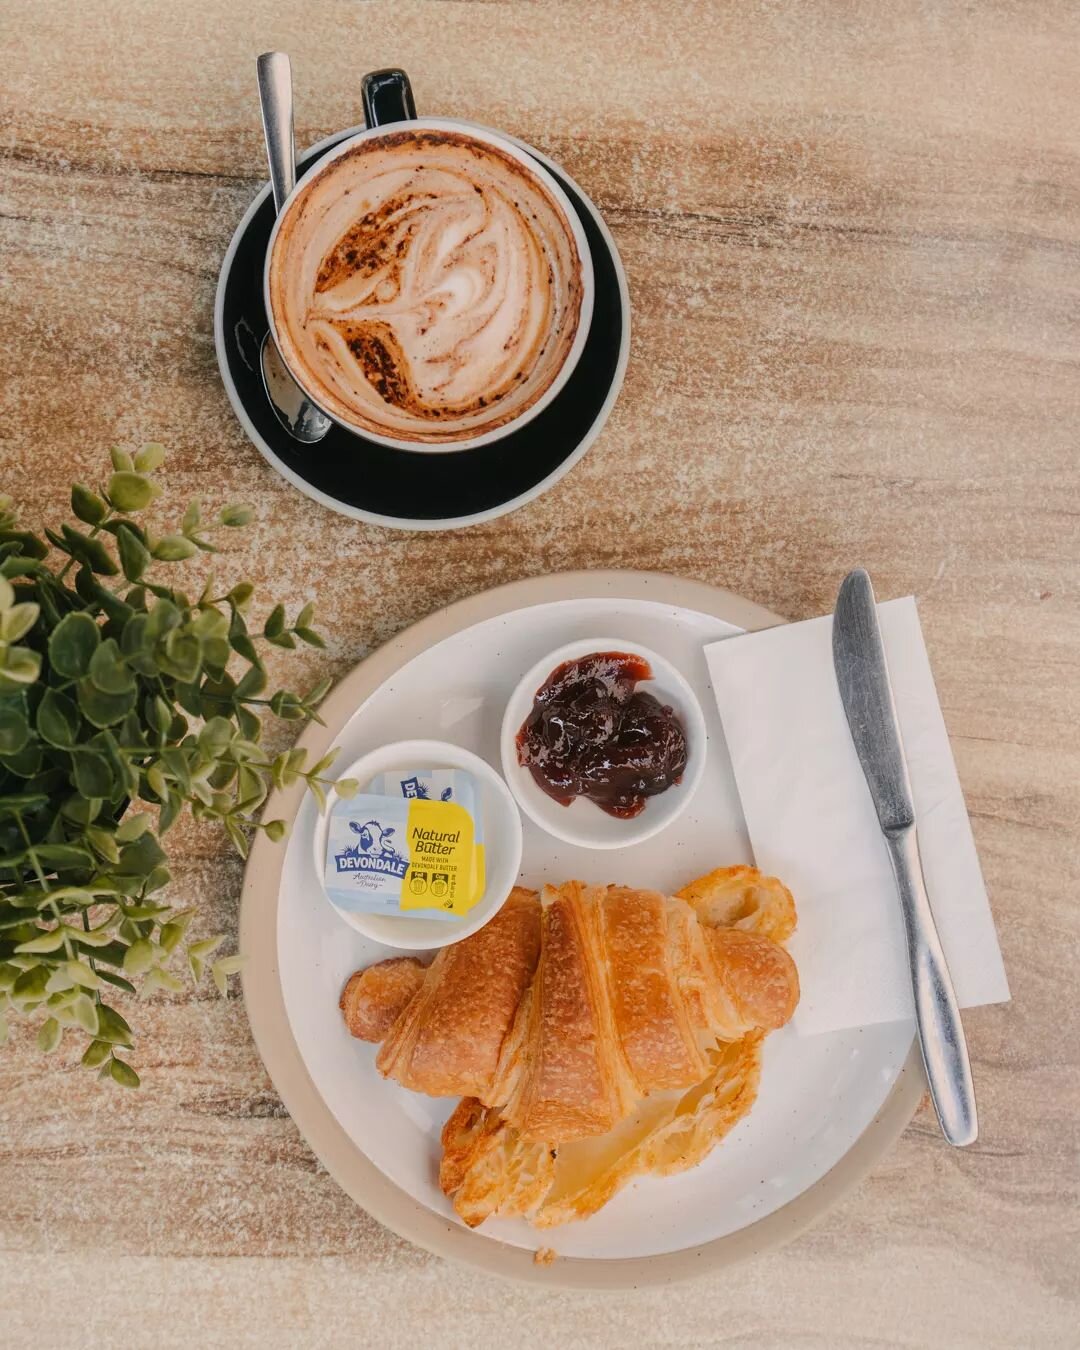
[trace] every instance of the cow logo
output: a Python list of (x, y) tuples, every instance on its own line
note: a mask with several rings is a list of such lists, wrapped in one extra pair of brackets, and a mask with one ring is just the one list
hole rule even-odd
[(335, 855), (337, 872), (374, 873), (403, 879), (408, 867), (408, 860), (397, 852), (392, 841), (395, 831), (393, 827), (385, 827), (378, 821), (373, 819), (362, 823), (350, 820), (349, 825), (352, 832), (358, 836), (355, 845), (348, 847)]

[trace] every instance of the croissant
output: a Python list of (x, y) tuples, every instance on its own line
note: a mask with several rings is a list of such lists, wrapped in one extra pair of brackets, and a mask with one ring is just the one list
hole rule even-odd
[(413, 958), (393, 958), (351, 976), (340, 1003), (351, 1033), (382, 1045), (375, 1062), (381, 1073), (427, 1095), (464, 1097), (444, 1128), (440, 1183), (467, 1224), (476, 1224), (493, 1213), (526, 1215), (542, 1227), (594, 1212), (633, 1174), (667, 1174), (696, 1164), (750, 1108), (756, 1095), (762, 1035), (789, 1020), (799, 995), (797, 969), (780, 944), (795, 928), (795, 905), (786, 887), (748, 867), (717, 869), (670, 898), (652, 891), (571, 883), (536, 894), (516, 887), (496, 917), (475, 935), (441, 950), (428, 968)]
[(375, 1062), (380, 1073), (427, 1095), (474, 1097), (527, 1138), (555, 1144), (610, 1132), (650, 1092), (690, 1088), (709, 1074), (708, 1047), (781, 1026), (790, 1018), (799, 994), (795, 964), (779, 944), (759, 933), (702, 924), (691, 901), (650, 891), (569, 883), (545, 889), (538, 905), (534, 894), (517, 887), (496, 917), (478, 933), (441, 951), (426, 972), (407, 957), (381, 963), (351, 977), (341, 1001), (352, 1034), (383, 1043)]

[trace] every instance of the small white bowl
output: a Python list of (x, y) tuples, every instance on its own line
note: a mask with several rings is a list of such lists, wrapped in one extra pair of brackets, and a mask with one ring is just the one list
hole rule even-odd
[[(429, 950), (450, 945), (478, 930), (500, 909), (518, 879), (523, 845), (521, 819), (506, 784), (494, 769), (475, 754), (447, 742), (432, 740), (411, 740), (387, 744), (355, 761), (337, 776), (359, 780), (361, 794), (378, 774), (405, 767), (456, 768), (469, 772), (479, 785), (484, 834), (486, 885), (483, 896), (463, 919), (445, 921), (401, 915), (392, 916), (346, 912), (334, 906), (341, 918), (364, 935), (387, 946), (411, 950)], [(330, 811), (339, 796), (331, 789), (326, 811), (319, 813), (314, 834), (314, 866), (322, 885)]]
[[(535, 823), (558, 839), (588, 848), (611, 849), (634, 845), (662, 831), (686, 808), (700, 782), (706, 759), (706, 725), (702, 709), (687, 680), (668, 660), (635, 641), (605, 636), (574, 641), (551, 652), (525, 674), (510, 697), (501, 726), (501, 754), (504, 776), (520, 807)], [(549, 796), (536, 783), (529, 769), (519, 764), (515, 737), (533, 708), (535, 694), (556, 667), (595, 652), (622, 652), (642, 657), (652, 669), (653, 679), (640, 681), (636, 687), (655, 696), (661, 703), (671, 707), (683, 726), (687, 743), (687, 765), (681, 782), (648, 799), (642, 812), (629, 820), (611, 816), (590, 800), (578, 797), (565, 807)]]

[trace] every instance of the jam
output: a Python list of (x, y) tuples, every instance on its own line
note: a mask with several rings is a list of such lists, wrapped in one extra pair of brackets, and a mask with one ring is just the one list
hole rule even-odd
[(633, 818), (643, 810), (647, 799), (680, 782), (688, 759), (685, 732), (673, 710), (645, 691), (635, 691), (636, 682), (653, 678), (651, 668), (643, 658), (623, 652), (596, 652), (558, 666), (535, 694), (533, 708), (516, 737), (519, 764), (528, 768), (539, 788), (566, 807), (577, 797), (586, 797), (612, 816)]

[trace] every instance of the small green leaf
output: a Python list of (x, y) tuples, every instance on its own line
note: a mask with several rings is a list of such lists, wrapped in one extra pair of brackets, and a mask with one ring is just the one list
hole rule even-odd
[(11, 608), (16, 602), (16, 594), (14, 588), (6, 577), (0, 576), (0, 612), (3, 612)]
[(158, 663), (163, 671), (184, 683), (191, 683), (199, 676), (202, 663), (202, 644), (195, 634), (178, 629), (170, 632), (159, 647), (156, 654)]
[(224, 717), (217, 716), (208, 720), (199, 733), (198, 742), (200, 751), (209, 758), (217, 758), (227, 749), (235, 733), (233, 725)]
[(85, 717), (96, 727), (103, 728), (113, 725), (122, 720), (135, 705), (136, 695), (134, 688), (126, 693), (109, 694), (99, 690), (87, 677), (78, 681), (77, 696), (79, 707)]
[[(134, 985), (123, 977), (113, 971), (102, 969), (99, 972), (101, 979), (129, 994), (134, 994), (136, 990)], [(97, 959), (102, 959), (100, 952)]]
[(195, 499), (190, 502), (185, 510), (181, 524), (181, 532), (186, 536), (195, 531), (202, 522), (200, 504), (199, 499)]
[(284, 820), (276, 819), (264, 823), (263, 827), (264, 831), (271, 841), (276, 843), (281, 841), (285, 836), (287, 832), (287, 824)]
[(40, 1050), (45, 1053), (50, 1053), (58, 1047), (62, 1038), (62, 1029), (59, 1022), (54, 1017), (50, 1017), (42, 1024), (37, 1037), (37, 1044)]
[(235, 695), (238, 700), (258, 697), (265, 691), (267, 684), (266, 674), (262, 666), (253, 664), (246, 672), (237, 685)]
[(35, 683), (40, 673), (41, 665), (41, 654), (26, 647), (0, 645), (0, 695), (18, 693), (22, 687)]
[(303, 700), (304, 704), (311, 707), (317, 706), (322, 700), (332, 685), (332, 681), (329, 677), (319, 682), (308, 691)]
[(164, 446), (159, 443), (147, 443), (134, 457), (134, 468), (140, 473), (151, 473), (160, 467), (166, 458), (166, 451)]
[(233, 607), (242, 611), (246, 608), (254, 592), (254, 588), (251, 582), (241, 582), (231, 588), (226, 597)]
[(44, 870), (60, 871), (93, 868), (93, 857), (89, 851), (76, 845), (66, 844), (43, 844), (34, 846), (39, 862)]
[(254, 510), (251, 506), (243, 504), (232, 504), (222, 510), (219, 518), (222, 525), (230, 527), (241, 527), (247, 525), (254, 517)]
[(0, 640), (12, 644), (18, 641), (32, 629), (40, 614), (40, 608), (36, 603), (24, 602), (15, 605), (0, 614)]
[(36, 724), (39, 735), (49, 744), (58, 748), (69, 749), (77, 744), (82, 720), (76, 704), (66, 695), (52, 688), (47, 688), (37, 709)]
[(121, 858), (118, 868), (119, 872), (146, 878), (153, 869), (166, 861), (166, 855), (152, 833), (147, 830), (137, 840), (125, 845), (121, 853)]
[(84, 993), (78, 997), (72, 1004), (72, 1011), (77, 1024), (90, 1035), (96, 1037), (99, 1027), (99, 1021), (96, 1003)]
[(154, 946), (149, 940), (141, 939), (131, 944), (123, 960), (123, 969), (126, 974), (138, 976), (151, 968), (154, 962)]
[(115, 839), (121, 843), (129, 843), (138, 839), (150, 826), (152, 818), (149, 813), (141, 812), (126, 816), (115, 832)]
[(64, 937), (64, 930), (60, 926), (43, 933), (38, 937), (18, 944), (15, 949), (17, 954), (46, 953), (57, 950), (63, 945)]
[(119, 851), (114, 834), (108, 830), (91, 826), (86, 829), (85, 833), (87, 840), (98, 854), (107, 862), (114, 863), (119, 862)]
[(8, 755), (17, 754), (27, 743), (30, 737), (30, 728), (26, 704), (24, 695), (20, 695), (0, 701), (0, 754)]
[(107, 576), (118, 575), (119, 569), (100, 539), (86, 535), (65, 524), (60, 527), (68, 550), (73, 558), (82, 563), (89, 572)]
[(105, 799), (111, 797), (114, 789), (114, 778), (111, 765), (105, 757), (92, 750), (81, 748), (73, 756), (72, 772), (75, 786), (84, 797)]
[(304, 716), (304, 711), (299, 698), (293, 693), (283, 690), (278, 690), (272, 697), (270, 701), (270, 708), (275, 715), (284, 720), (301, 720)]
[(159, 944), (164, 952), (168, 955), (172, 953), (182, 938), (186, 929), (188, 921), (175, 921), (163, 925), (159, 933)]
[(112, 1045), (130, 1046), (133, 1042), (131, 1028), (122, 1016), (106, 1004), (98, 1004), (99, 1027), (97, 1038)]
[(61, 806), (61, 812), (65, 819), (84, 827), (97, 818), (101, 811), (102, 803), (100, 799), (89, 799), (75, 793), (65, 799)]
[(224, 940), (223, 935), (200, 940), (188, 945), (188, 953), (199, 959), (206, 959), (219, 947)]
[(146, 998), (158, 988), (163, 988), (173, 992), (180, 992), (183, 988), (182, 982), (171, 972), (161, 967), (155, 967), (147, 973), (142, 985), (141, 996)]
[(128, 513), (142, 510), (159, 494), (155, 484), (141, 474), (126, 470), (119, 470), (110, 477), (107, 488), (107, 496), (110, 504), (119, 510)]
[[(46, 987), (46, 991), (50, 996), (74, 989), (75, 984), (66, 968), (66, 964), (53, 967), (49, 981)], [(50, 997), (49, 1004), (54, 1006), (57, 1001)]]
[(135, 677), (123, 659), (117, 642), (112, 638), (108, 638), (100, 644), (92, 655), (88, 671), (89, 679), (97, 689), (106, 694), (114, 695), (127, 693), (135, 689)]
[(51, 966), (44, 964), (40, 964), (22, 972), (13, 985), (10, 996), (17, 1006), (24, 1008), (39, 1002), (45, 997), (46, 989), (51, 973)]
[(73, 512), (78, 519), (92, 526), (100, 524), (105, 518), (108, 513), (107, 503), (86, 487), (80, 484), (74, 484), (71, 491), (71, 504)]
[(112, 1046), (107, 1042), (95, 1039), (87, 1048), (82, 1057), (81, 1062), (86, 1067), (96, 1067), (108, 1059), (112, 1052)]
[(76, 678), (85, 674), (95, 651), (100, 644), (101, 636), (98, 626), (89, 615), (76, 611), (65, 616), (51, 634), (48, 645), (50, 665), (56, 673), (66, 678)]
[(347, 800), (356, 795), (359, 790), (360, 786), (359, 780), (352, 778), (337, 779), (334, 786), (336, 792), (339, 797)]
[(18, 777), (26, 779), (33, 778), (40, 770), (43, 760), (42, 750), (40, 745), (34, 741), (30, 741), (18, 752), (13, 755), (0, 755), (0, 763), (13, 774)]
[(111, 933), (100, 928), (87, 931), (69, 930), (69, 937), (75, 942), (94, 949), (97, 958), (104, 959), (103, 953), (114, 944)]
[(245, 957), (238, 954), (220, 959), (213, 964), (212, 975), (219, 992), (223, 995), (227, 993), (228, 986), (227, 982), (228, 976), (241, 970), (246, 961)]
[(151, 556), (159, 561), (174, 562), (182, 561), (195, 555), (198, 550), (195, 543), (182, 535), (169, 535), (161, 539), (151, 548)]
[(225, 816), (223, 822), (232, 843), (240, 857), (246, 859), (248, 855), (248, 841), (237, 821), (232, 816)]
[(297, 626), (294, 630), (295, 634), (305, 643), (310, 646), (320, 649), (326, 649), (326, 643), (320, 634), (313, 630), (304, 626)]
[(110, 1063), (110, 1074), (113, 1080), (122, 1086), (133, 1089), (140, 1087), (140, 1078), (136, 1071), (127, 1063), (118, 1059), (114, 1056)]
[(95, 989), (101, 988), (101, 980), (95, 971), (84, 961), (76, 959), (67, 962), (65, 967), (74, 984), (84, 988)]
[(285, 610), (283, 605), (279, 604), (272, 610), (265, 623), (263, 632), (265, 637), (270, 638), (279, 636), (285, 631)]
[(114, 446), (110, 451), (111, 461), (114, 469), (118, 471), (132, 471), (134, 467), (134, 463), (130, 454)]
[(140, 580), (151, 560), (150, 552), (127, 522), (120, 522), (116, 532), (116, 537), (121, 567), (126, 578), (134, 584)]

